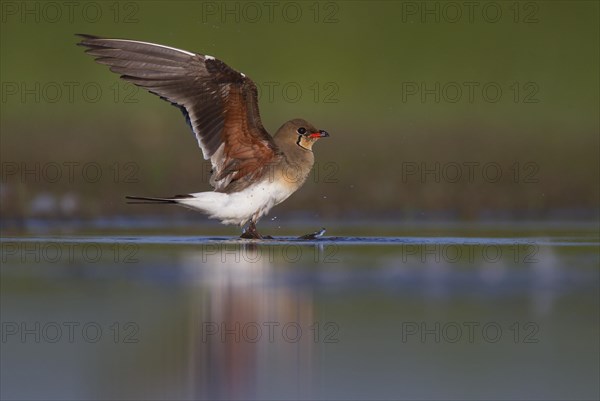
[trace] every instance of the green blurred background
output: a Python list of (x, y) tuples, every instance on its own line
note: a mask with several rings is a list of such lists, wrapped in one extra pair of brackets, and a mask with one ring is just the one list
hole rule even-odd
[[(428, 2), (273, 2), (273, 9), (263, 3), (170, 1), (114, 2), (74, 2), (72, 13), (62, 2), (55, 11), (43, 2), (2, 2), (1, 38), (1, 214), (4, 222), (31, 218), (91, 218), (126, 215), (197, 216), (183, 209), (125, 205), (124, 195), (160, 196), (209, 190), (207, 165), (179, 111), (152, 95), (128, 86), (76, 46), (75, 32), (142, 40), (214, 55), (251, 77), (261, 89), (260, 106), (265, 127), (272, 133), (286, 120), (302, 116), (332, 135), (316, 145), (316, 170), (302, 189), (272, 212), (272, 216), (296, 215), (311, 218), (396, 218), (400, 220), (439, 219), (597, 219), (599, 199), (599, 4), (594, 1), (476, 2), (472, 14), (462, 3)], [(436, 169), (437, 173), (421, 175), (423, 169)], [(469, 84), (475, 89), (469, 99)]]

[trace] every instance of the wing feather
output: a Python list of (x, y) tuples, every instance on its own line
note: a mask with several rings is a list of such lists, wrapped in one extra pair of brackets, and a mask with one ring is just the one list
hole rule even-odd
[(258, 109), (257, 88), (251, 79), (233, 69), (223, 62), (213, 57), (152, 43), (121, 39), (107, 39), (89, 35), (79, 35), (83, 38), (78, 44), (87, 48), (86, 53), (94, 57), (97, 62), (108, 66), (112, 72), (120, 74), (123, 79), (143, 88), (180, 108), (197, 139), (205, 159), (210, 159), (214, 170), (210, 182), (218, 192), (235, 192), (243, 189), (263, 173), (265, 168), (282, 157), (272, 138), (263, 127)]

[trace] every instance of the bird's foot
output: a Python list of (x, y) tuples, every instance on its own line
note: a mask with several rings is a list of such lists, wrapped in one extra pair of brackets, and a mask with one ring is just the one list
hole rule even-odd
[(262, 235), (258, 232), (254, 223), (250, 223), (250, 224), (246, 230), (244, 230), (240, 237), (240, 238), (247, 239), (273, 239), (273, 237), (271, 236), (264, 236)]
[(320, 230), (310, 234), (308, 234), (298, 237), (298, 239), (305, 240), (314, 240), (318, 239), (323, 236), (326, 231), (326, 229), (325, 228), (321, 228)]
[(250, 233), (246, 231), (247, 232), (243, 232), (240, 236), (240, 238), (245, 239), (273, 239), (273, 237), (269, 235), (266, 235), (264, 236), (259, 233)]
[(251, 233), (247, 230), (240, 235), (240, 238), (245, 239), (263, 239), (263, 238), (260, 234), (256, 233), (257, 234)]

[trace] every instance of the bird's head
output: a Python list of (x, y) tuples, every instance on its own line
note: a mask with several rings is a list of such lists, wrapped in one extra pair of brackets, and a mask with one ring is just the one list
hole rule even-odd
[(327, 131), (317, 129), (311, 124), (305, 120), (301, 119), (294, 119), (285, 123), (278, 131), (276, 137), (287, 142), (293, 141), (295, 144), (307, 150), (311, 150), (314, 143), (321, 138), (328, 137), (329, 135)]

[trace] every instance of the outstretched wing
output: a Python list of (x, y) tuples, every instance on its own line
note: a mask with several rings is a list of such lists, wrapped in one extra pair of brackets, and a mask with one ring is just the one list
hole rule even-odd
[(258, 110), (257, 89), (253, 81), (212, 56), (198, 54), (165, 46), (138, 41), (118, 39), (106, 39), (89, 35), (78, 35), (83, 38), (78, 44), (87, 47), (86, 53), (94, 56), (97, 62), (110, 66), (110, 70), (121, 75), (123, 79), (148, 90), (180, 108), (196, 137), (205, 159), (211, 159), (213, 170), (211, 183), (217, 191), (226, 192), (241, 190), (255, 177), (260, 176), (267, 167), (281, 158), (281, 153), (270, 136), (263, 127)]

